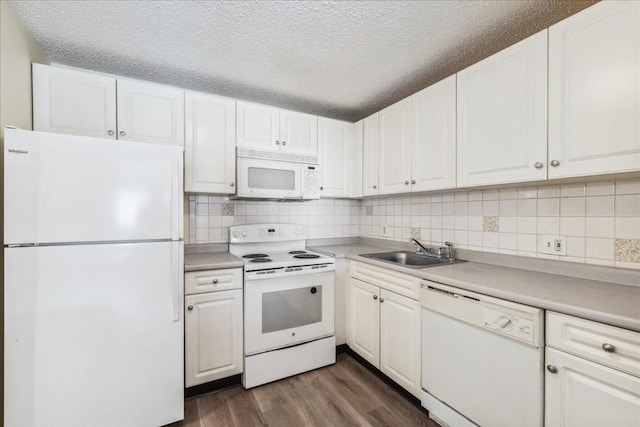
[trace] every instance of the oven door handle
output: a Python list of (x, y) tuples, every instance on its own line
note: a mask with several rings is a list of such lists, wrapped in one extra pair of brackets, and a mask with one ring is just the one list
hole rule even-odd
[(272, 273), (254, 271), (250, 272), (245, 272), (245, 280), (249, 281), (266, 280), (275, 278), (290, 277), (313, 274), (319, 274), (333, 272), (335, 271), (335, 264), (326, 264), (324, 267), (312, 269), (311, 267), (306, 267), (299, 271), (287, 271), (283, 268)]

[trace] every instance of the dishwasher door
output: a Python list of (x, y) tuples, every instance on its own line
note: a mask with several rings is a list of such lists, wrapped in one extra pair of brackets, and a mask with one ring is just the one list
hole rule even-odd
[[(422, 318), (422, 387), (426, 393), (423, 405), (438, 419), (452, 426), (470, 425), (469, 420), (480, 426), (501, 427), (539, 427), (543, 425), (543, 403), (544, 355), (542, 341), (542, 310), (506, 302), (485, 296), (457, 290), (437, 284), (421, 288)], [(525, 329), (532, 342), (528, 342), (520, 336)]]

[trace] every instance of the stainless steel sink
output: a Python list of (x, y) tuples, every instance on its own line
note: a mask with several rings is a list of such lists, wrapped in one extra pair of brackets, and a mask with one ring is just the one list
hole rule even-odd
[(452, 260), (445, 258), (439, 258), (416, 254), (415, 252), (409, 251), (396, 251), (392, 252), (367, 254), (362, 254), (361, 256), (401, 265), (412, 268), (422, 268), (464, 262), (466, 262), (461, 260)]

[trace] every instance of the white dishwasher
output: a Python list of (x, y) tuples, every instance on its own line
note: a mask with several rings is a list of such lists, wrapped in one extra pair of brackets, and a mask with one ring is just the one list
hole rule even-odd
[(543, 310), (502, 300), (436, 283), (423, 281), (420, 290), (420, 301), (422, 309), (422, 406), (426, 408), (434, 420), (445, 426), (522, 427), (539, 427), (543, 425), (543, 396), (544, 364)]

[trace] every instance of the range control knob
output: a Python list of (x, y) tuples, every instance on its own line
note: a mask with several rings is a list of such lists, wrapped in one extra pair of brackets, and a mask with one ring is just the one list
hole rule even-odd
[(247, 230), (243, 230), (241, 234), (243, 238), (244, 237), (247, 237), (248, 235), (248, 234)]
[(233, 236), (234, 238), (238, 238), (240, 236), (240, 232), (238, 230), (234, 230), (233, 232)]
[(499, 320), (499, 325), (501, 329), (503, 329), (508, 328), (511, 324), (511, 320), (507, 318), (503, 317)]

